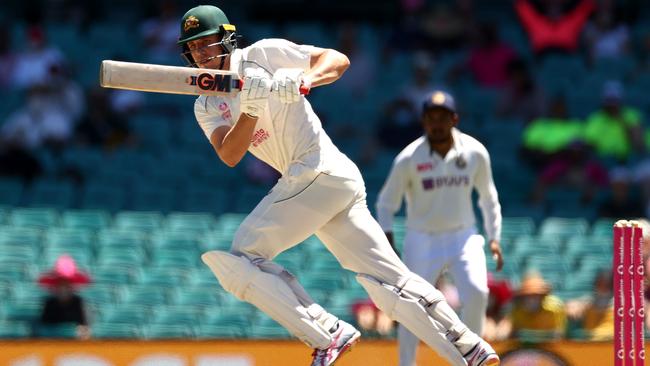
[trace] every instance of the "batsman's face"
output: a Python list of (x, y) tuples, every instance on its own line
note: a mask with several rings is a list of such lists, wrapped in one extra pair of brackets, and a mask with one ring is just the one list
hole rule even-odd
[(424, 112), (422, 116), (422, 124), (425, 132), (430, 142), (435, 143), (441, 143), (449, 141), (452, 137), (452, 129), (458, 124), (458, 115), (444, 108), (437, 107), (435, 108), (431, 108)]
[(187, 42), (187, 45), (193, 59), (198, 67), (203, 68), (219, 69), (221, 61), (221, 57), (225, 57), (225, 52), (219, 43), (221, 40), (221, 35), (211, 35)]

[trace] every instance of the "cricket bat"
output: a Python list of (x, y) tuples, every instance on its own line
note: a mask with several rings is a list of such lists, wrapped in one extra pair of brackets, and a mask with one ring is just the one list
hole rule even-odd
[[(107, 60), (103, 60), (100, 67), (100, 83), (101, 87), (151, 92), (193, 95), (201, 95), (234, 96), (241, 90), (243, 83), (237, 72), (220, 70), (138, 63)], [(309, 88), (301, 87), (300, 92), (304, 95), (309, 94)]]

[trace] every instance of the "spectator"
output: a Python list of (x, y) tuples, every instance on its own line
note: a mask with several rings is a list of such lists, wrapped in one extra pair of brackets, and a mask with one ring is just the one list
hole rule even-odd
[(623, 105), (624, 90), (622, 84), (618, 81), (609, 81), (604, 84), (602, 95), (602, 109), (596, 111), (589, 116), (586, 122), (585, 133), (585, 141), (594, 147), (597, 153), (604, 158), (613, 158), (621, 162), (627, 161), (635, 150), (643, 150), (643, 137), (641, 125), (642, 117), (638, 109)]
[(45, 85), (34, 85), (29, 90), (26, 105), (10, 115), (5, 123), (0, 129), (0, 140), (10, 143), (25, 150), (33, 150), (44, 146), (51, 147), (59, 147), (71, 137), (73, 129), (73, 123), (72, 116), (57, 102), (61, 101), (53, 93), (53, 87)]
[(581, 202), (586, 203), (591, 202), (598, 189), (605, 188), (608, 182), (608, 177), (607, 172), (600, 162), (592, 157), (591, 149), (582, 142), (575, 142), (569, 145), (548, 164), (540, 173), (533, 192), (533, 203), (541, 203), (545, 197), (546, 191), (550, 186), (557, 185), (564, 185), (578, 190), (582, 193)]
[(520, 289), (516, 292), (512, 311), (510, 316), (512, 324), (512, 331), (511, 335), (515, 337), (520, 337), (528, 331), (533, 331), (544, 336), (544, 338), (558, 339), (564, 336), (567, 321), (563, 302), (558, 298), (551, 294), (551, 287), (538, 273), (533, 273), (526, 276), (523, 280)]
[(619, 59), (626, 56), (629, 50), (629, 30), (627, 26), (615, 18), (615, 12), (611, 9), (607, 9), (603, 8), (598, 11), (593, 21), (588, 24), (585, 30), (585, 37), (589, 50), (590, 61), (595, 61), (601, 59)]
[(7, 91), (11, 85), (12, 87), (12, 82), (15, 72), (17, 56), (11, 47), (11, 39), (12, 35), (10, 26), (7, 24), (0, 24), (0, 88)]
[(376, 307), (376, 305), (369, 299), (356, 301), (353, 305), (351, 310), (355, 318), (356, 324), (371, 336), (376, 336), (385, 337), (391, 334), (395, 327), (394, 321)]
[(441, 85), (436, 85), (431, 81), (433, 71), (434, 61), (430, 53), (420, 51), (414, 55), (413, 62), (413, 71), (411, 83), (410, 83), (401, 91), (400, 96), (408, 101), (414, 110), (420, 110), (422, 102), (431, 90), (446, 90), (448, 89)]
[(600, 217), (616, 218), (635, 217), (643, 216), (643, 208), (638, 199), (632, 196), (630, 192), (630, 186), (632, 178), (629, 172), (624, 168), (616, 168), (609, 174), (610, 186), (610, 192), (611, 196), (600, 206), (599, 213)]
[(112, 106), (109, 100), (109, 96), (106, 90), (97, 88), (90, 91), (87, 96), (89, 107), (87, 113), (82, 120), (80, 124), (76, 126), (75, 135), (76, 142), (81, 145), (86, 145), (101, 146), (109, 150), (124, 144), (130, 143), (133, 138), (128, 127), (128, 123), (123, 114), (118, 113)]
[(90, 332), (84, 301), (76, 292), (79, 286), (87, 285), (90, 281), (89, 276), (82, 272), (78, 271), (73, 258), (68, 255), (63, 255), (58, 258), (52, 271), (42, 274), (38, 281), (40, 285), (48, 289), (52, 294), (46, 298), (40, 319), (41, 324), (45, 326), (66, 323), (71, 323), (76, 325), (76, 334), (79, 339), (86, 339), (90, 338)]
[(157, 16), (146, 20), (142, 25), (140, 31), (143, 43), (148, 53), (147, 59), (151, 62), (158, 63), (168, 63), (171, 57), (178, 57), (179, 53), (179, 49), (176, 43), (178, 40), (178, 16), (175, 4), (173, 0), (166, 0), (159, 3), (158, 12)]
[(59, 49), (48, 45), (45, 33), (40, 26), (31, 26), (27, 32), (27, 41), (24, 50), (18, 54), (15, 63), (13, 83), (16, 87), (29, 89), (34, 86), (41, 85), (49, 79), (52, 68), (62, 65), (64, 59), (63, 55)]
[(463, 42), (467, 35), (466, 31), (468, 28), (469, 14), (465, 13), (467, 9), (463, 9), (461, 4), (453, 2), (430, 2), (431, 6), (426, 10), (420, 14), (419, 20), (420, 22), (419, 26), (425, 41), (423, 45), (431, 51), (436, 52), (443, 49), (447, 50), (453, 48), (458, 48)]
[(345, 74), (334, 86), (350, 92), (357, 98), (363, 98), (369, 90), (369, 85), (372, 85), (376, 77), (377, 67), (376, 62), (376, 58), (371, 56), (359, 43), (357, 30), (353, 25), (348, 23), (340, 27), (339, 36), (339, 44), (338, 49), (349, 57), (351, 63)]
[(528, 69), (526, 62), (520, 59), (514, 59), (508, 64), (507, 71), (508, 80), (504, 91), (498, 103), (496, 112), (499, 117), (514, 119), (524, 121), (530, 121), (542, 115), (545, 107), (545, 98), (543, 92), (536, 84)]
[(410, 102), (405, 99), (401, 98), (392, 101), (386, 105), (378, 127), (378, 139), (382, 148), (397, 150), (401, 149), (422, 134), (421, 127), (419, 123), (419, 117), (415, 109)]
[(483, 336), (486, 340), (495, 341), (501, 341), (507, 339), (511, 332), (512, 325), (510, 320), (507, 316), (508, 310), (508, 306), (512, 298), (513, 294), (509, 281), (506, 279), (497, 280), (491, 273), (488, 273), (488, 286), (489, 290), (488, 305), (486, 311), (486, 322), (483, 331)]
[(562, 9), (563, 2), (547, 0), (543, 2), (542, 11), (538, 10), (531, 4), (529, 0), (516, 0), (515, 5), (515, 9), (523, 26), (528, 34), (534, 52), (539, 55), (550, 52), (572, 53), (576, 51), (578, 46), (578, 41), (583, 28), (589, 16), (595, 8), (595, 4), (593, 0), (583, 0), (573, 9), (567, 12)]
[(534, 167), (539, 168), (544, 168), (566, 148), (572, 143), (582, 139), (583, 125), (582, 121), (568, 117), (566, 102), (564, 96), (557, 96), (552, 100), (545, 116), (534, 119), (527, 125), (523, 133), (522, 149), (524, 158)]
[(472, 48), (470, 49), (468, 58), (464, 65), (453, 69), (450, 76), (454, 81), (463, 71), (468, 70), (478, 85), (488, 88), (500, 88), (505, 86), (508, 79), (508, 65), (516, 56), (515, 52), (510, 46), (499, 39), (498, 29), (494, 23), (482, 23), (474, 33), (475, 42)]
[(584, 331), (587, 339), (593, 341), (604, 341), (611, 340), (614, 332), (613, 305), (613, 280), (611, 270), (602, 270), (596, 277), (594, 283), (594, 293), (590, 298), (573, 300), (568, 302), (566, 306), (568, 317), (577, 322)]

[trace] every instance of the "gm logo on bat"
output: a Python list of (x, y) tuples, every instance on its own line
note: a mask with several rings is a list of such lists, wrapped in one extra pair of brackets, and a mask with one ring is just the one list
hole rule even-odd
[[(233, 80), (231, 75), (225, 75), (205, 73), (202, 73), (196, 76), (190, 76), (188, 83), (193, 86), (198, 86), (201, 90), (210, 91), (230, 92), (233, 85)], [(238, 85), (240, 80), (236, 79), (236, 81)]]

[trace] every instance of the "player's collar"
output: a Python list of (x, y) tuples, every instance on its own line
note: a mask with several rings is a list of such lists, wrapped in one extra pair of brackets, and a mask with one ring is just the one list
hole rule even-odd
[(238, 72), (239, 74), (240, 70), (239, 69), (241, 62), (243, 50), (238, 48), (236, 48), (231, 52), (230, 57), (230, 66), (229, 64), (230, 71)]

